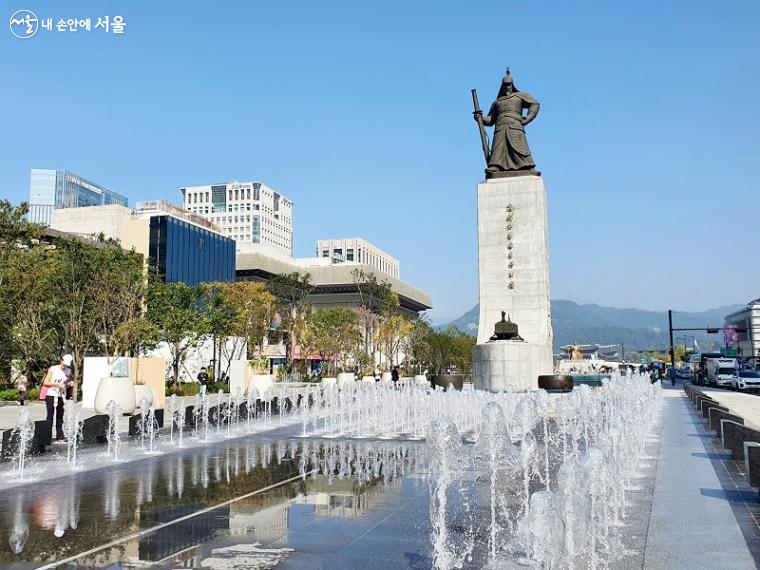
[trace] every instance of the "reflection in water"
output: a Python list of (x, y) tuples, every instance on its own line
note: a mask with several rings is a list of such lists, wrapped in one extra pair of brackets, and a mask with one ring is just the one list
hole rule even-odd
[(21, 494), (16, 498), (15, 507), (10, 525), (11, 530), (9, 540), (9, 546), (14, 553), (18, 554), (22, 552), (29, 537), (29, 526), (22, 509), (23, 505), (23, 500)]
[[(389, 442), (280, 440), (274, 443), (232, 441), (215, 448), (204, 448), (45, 481), (27, 489), (15, 489), (0, 493), (0, 512), (8, 513), (0, 531), (8, 536), (9, 549), (0, 551), (0, 567), (23, 561), (42, 563), (60, 560), (148, 529), (143, 536), (100, 551), (76, 563), (96, 566), (112, 564), (132, 566), (147, 562), (195, 567), (223, 568), (242, 567), (268, 568), (289, 555), (289, 548), (264, 548), (270, 543), (288, 535), (293, 515), (302, 521), (306, 511), (311, 518), (357, 518), (371, 511), (399, 490), (402, 479), (425, 462), (424, 447), (412, 442)], [(242, 536), (247, 544), (207, 544), (219, 536)], [(65, 536), (60, 542), (50, 538)]]
[(252, 544), (240, 544), (228, 547), (218, 548), (211, 550), (212, 556), (205, 558), (201, 561), (202, 567), (214, 570), (225, 570), (233, 568), (269, 569), (274, 567), (288, 556), (294, 549), (286, 548), (277, 548), (271, 549), (261, 548), (259, 543)]

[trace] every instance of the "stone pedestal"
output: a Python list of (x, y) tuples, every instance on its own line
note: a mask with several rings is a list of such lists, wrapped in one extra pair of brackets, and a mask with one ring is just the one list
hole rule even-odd
[(537, 376), (552, 373), (552, 354), (551, 347), (525, 342), (500, 340), (476, 345), (473, 358), (474, 389), (501, 390), (512, 388), (537, 389)]
[[(552, 333), (551, 322), (546, 195), (542, 178), (536, 175), (487, 180), (477, 185), (480, 313), (478, 339), (474, 357), (474, 383), (476, 388), (491, 389), (503, 389), (509, 386), (536, 388), (538, 374), (552, 374)], [(494, 324), (501, 320), (502, 310), (519, 326), (519, 335), (526, 341), (500, 341), (488, 342), (494, 331)]]

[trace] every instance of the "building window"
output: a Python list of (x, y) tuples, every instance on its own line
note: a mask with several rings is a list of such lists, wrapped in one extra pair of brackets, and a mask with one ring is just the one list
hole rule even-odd
[(354, 261), (354, 252), (353, 248), (348, 248), (346, 253), (346, 257), (347, 261)]
[(212, 186), (212, 199), (213, 203), (212, 207), (214, 212), (222, 212), (226, 211), (227, 207), (227, 203), (226, 196), (227, 194), (225, 185), (220, 185), (218, 186)]

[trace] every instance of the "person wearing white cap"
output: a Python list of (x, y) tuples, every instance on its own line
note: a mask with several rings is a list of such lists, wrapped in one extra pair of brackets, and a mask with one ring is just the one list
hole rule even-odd
[(43, 395), (47, 409), (47, 420), (52, 424), (55, 414), (56, 430), (56, 441), (64, 441), (63, 424), (64, 401), (66, 388), (70, 380), (66, 373), (67, 368), (71, 366), (73, 358), (70, 354), (66, 354), (61, 359), (60, 363), (49, 368), (43, 382), (41, 400)]

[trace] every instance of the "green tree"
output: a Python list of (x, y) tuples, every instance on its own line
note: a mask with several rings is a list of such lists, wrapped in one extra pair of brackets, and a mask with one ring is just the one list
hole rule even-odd
[(424, 341), (429, 348), (428, 357), (431, 371), (436, 374), (445, 373), (449, 368), (468, 375), (472, 370), (472, 353), (476, 343), (476, 339), (453, 326), (443, 331), (437, 331), (432, 328)]
[(56, 311), (57, 325), (63, 331), (65, 350), (73, 355), (72, 378), (75, 382), (74, 395), (76, 399), (84, 357), (90, 353), (113, 356), (113, 336), (117, 325), (140, 315), (144, 283), (142, 257), (131, 251), (124, 251), (115, 243), (93, 242), (77, 239), (61, 239), (56, 241), (56, 249), (50, 253), (52, 293), (56, 299)]
[[(23, 259), (23, 264), (13, 263), (10, 267), (6, 266), (6, 285), (13, 289), (12, 300), (5, 296), (4, 300), (11, 307), (13, 318), (2, 331), (11, 334), (5, 346), (10, 354), (21, 357), (27, 376), (33, 378), (40, 375), (53, 361), (63, 345), (64, 337), (56, 316), (59, 309), (57, 295), (51, 284), (52, 269), (48, 252), (39, 247), (19, 252)], [(22, 270), (22, 266), (28, 269)]]
[[(23, 306), (27, 287), (40, 289), (36, 282), (36, 272), (39, 262), (36, 257), (43, 254), (45, 247), (38, 241), (44, 232), (42, 226), (27, 222), (24, 217), (28, 212), (28, 205), (24, 202), (15, 208), (8, 200), (0, 200), (0, 359), (12, 359), (14, 349), (18, 348), (18, 331), (11, 330), (16, 326), (18, 309)], [(41, 330), (42, 336), (49, 337), (47, 330)], [(35, 256), (34, 261), (31, 256), (32, 251)], [(40, 340), (41, 336), (34, 340)], [(30, 348), (31, 352), (36, 352)]]
[(117, 243), (110, 243), (105, 247), (98, 249), (93, 248), (92, 252), (100, 269), (92, 278), (87, 291), (91, 294), (93, 315), (96, 320), (96, 333), (100, 342), (99, 352), (108, 356), (115, 355), (114, 337), (116, 329), (124, 323), (137, 320), (142, 314), (145, 291), (145, 279), (143, 257), (135, 252), (123, 250)]
[(333, 372), (337, 372), (339, 368), (343, 370), (356, 346), (361, 343), (361, 334), (358, 317), (355, 312), (345, 308), (336, 307), (317, 310), (310, 314), (306, 337), (310, 348), (316, 350), (320, 355), (323, 361), (329, 362)]
[(373, 359), (377, 348), (375, 342), (378, 338), (379, 327), (381, 322), (381, 314), (384, 308), (387, 308), (391, 294), (391, 284), (386, 281), (379, 282), (375, 274), (361, 269), (353, 269), (352, 274), (353, 281), (357, 289), (359, 300), (359, 318), (364, 337), (365, 352)]
[(254, 355), (263, 356), (264, 342), (270, 330), (273, 314), (276, 304), (276, 298), (263, 283), (247, 282), (217, 283), (213, 284), (221, 303), (224, 308), (223, 313), (228, 320), (229, 330), (229, 336), (242, 337), (247, 347), (247, 357), (251, 359)]
[(421, 373), (426, 362), (430, 362), (431, 348), (428, 342), (428, 337), (432, 332), (432, 328), (424, 316), (417, 316), (411, 322), (411, 329), (408, 335), (405, 336), (402, 343), (402, 348), (406, 356), (408, 365), (411, 367), (416, 367), (418, 373)]
[(192, 287), (182, 282), (172, 283), (164, 283), (154, 276), (150, 276), (147, 292), (147, 318), (159, 331), (158, 340), (167, 344), (170, 354), (171, 383), (178, 387), (180, 366), (189, 350), (197, 346), (210, 331), (207, 315), (203, 310), (204, 292), (202, 287)]
[(381, 308), (379, 323), (377, 329), (377, 345), (385, 354), (391, 365), (399, 364), (398, 359), (399, 351), (405, 340), (412, 333), (413, 325), (404, 315), (401, 311), (400, 302), (398, 296), (395, 292), (390, 292), (383, 307)]
[(115, 353), (119, 355), (138, 357), (155, 348), (159, 342), (160, 334), (160, 330), (151, 322), (146, 317), (140, 316), (120, 323), (115, 329), (113, 337), (113, 345)]
[[(293, 369), (292, 352), (292, 347), (301, 343), (306, 330), (307, 320), (311, 310), (311, 305), (307, 299), (315, 287), (311, 282), (311, 276), (307, 273), (294, 272), (287, 274), (280, 274), (271, 279), (267, 285), (269, 290), (276, 298), (275, 307), (282, 321), (282, 332), (281, 339), (285, 346), (285, 372), (289, 372)], [(273, 335), (271, 340), (277, 340), (277, 335)]]
[(0, 201), (0, 344), (8, 355), (20, 355), (26, 362), (27, 371), (45, 369), (65, 350), (74, 356), (72, 368), (76, 396), (85, 354), (111, 354), (113, 333), (119, 324), (140, 314), (144, 280), (142, 257), (134, 252), (122, 250), (115, 242), (43, 236), (43, 227), (25, 222), (26, 204), (14, 208), (6, 201)]

